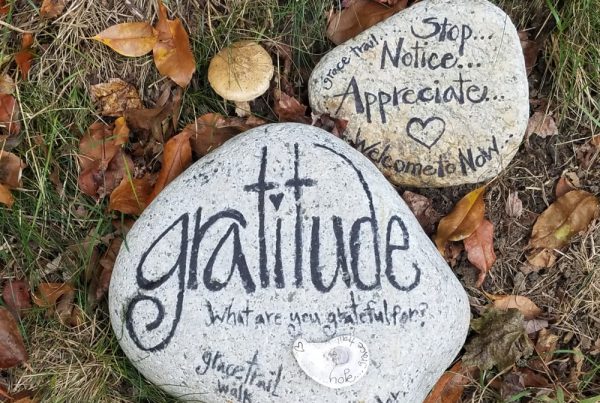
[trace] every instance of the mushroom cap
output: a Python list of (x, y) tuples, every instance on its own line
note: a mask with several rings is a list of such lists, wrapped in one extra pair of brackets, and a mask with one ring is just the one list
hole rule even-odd
[(266, 92), (274, 73), (274, 67), (270, 56), (266, 50), (256, 42), (248, 41), (240, 41), (232, 44), (215, 55), (211, 61), (208, 70), (208, 80), (215, 92), (227, 100), (239, 102), (251, 101)]

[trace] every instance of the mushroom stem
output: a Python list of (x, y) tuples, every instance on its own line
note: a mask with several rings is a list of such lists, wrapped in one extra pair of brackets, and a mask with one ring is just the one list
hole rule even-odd
[(234, 103), (236, 107), (235, 112), (237, 116), (242, 117), (247, 117), (251, 115), (250, 108), (250, 104), (248, 101), (240, 102), (239, 101)]

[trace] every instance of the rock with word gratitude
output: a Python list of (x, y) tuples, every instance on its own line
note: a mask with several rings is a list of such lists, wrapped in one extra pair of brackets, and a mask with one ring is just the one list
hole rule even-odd
[(466, 293), (400, 197), (374, 165), (345, 142), (313, 126), (289, 123), (263, 126), (237, 136), (190, 167), (157, 197), (131, 228), (117, 258), (110, 286), (110, 312), (113, 329), (126, 355), (149, 380), (183, 400), (209, 402), (289, 402), (421, 401), (461, 348), (467, 333), (470, 313)]
[(369, 158), (394, 184), (425, 187), (438, 187), (481, 182), (494, 177), (512, 160), (523, 138), (529, 117), (528, 86), (523, 54), (517, 32), (509, 17), (501, 10), (485, 0), (424, 0), (391, 17), (332, 50), (320, 62), (314, 70), (309, 82), (310, 103), (315, 113), (326, 113), (349, 121), (344, 137)]

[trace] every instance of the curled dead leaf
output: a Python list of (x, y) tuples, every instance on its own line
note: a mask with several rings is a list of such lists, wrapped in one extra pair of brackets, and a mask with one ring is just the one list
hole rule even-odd
[(554, 334), (548, 329), (542, 329), (539, 333), (537, 341), (535, 346), (535, 350), (542, 360), (549, 361), (556, 350), (559, 338), (559, 336)]
[(433, 206), (433, 203), (431, 199), (425, 196), (409, 191), (405, 191), (402, 195), (402, 198), (406, 203), (417, 219), (424, 231), (429, 235), (434, 232), (435, 226), (442, 216)]
[(533, 267), (532, 271), (536, 271), (542, 268), (548, 268), (553, 266), (556, 262), (557, 258), (556, 254), (553, 249), (541, 248), (536, 248), (530, 252), (527, 256), (527, 260)]
[(580, 187), (581, 185), (578, 177), (575, 172), (567, 172), (562, 175), (557, 182), (555, 190), (556, 197), (559, 198), (567, 193)]
[(44, 0), (40, 9), (40, 15), (45, 18), (55, 18), (61, 15), (66, 7), (65, 0)]
[(193, 151), (198, 155), (203, 156), (236, 135), (249, 129), (267, 123), (261, 119), (252, 117), (247, 119), (236, 117), (225, 117), (217, 113), (208, 113), (199, 117), (192, 123), (188, 125), (183, 129), (182, 133), (188, 133), (190, 136), (190, 140)]
[(527, 31), (520, 31), (518, 33), (524, 57), (527, 74), (529, 75), (535, 66), (537, 60), (538, 54), (541, 48), (541, 43), (538, 41), (530, 40)]
[(456, 205), (449, 215), (441, 219), (436, 233), (434, 237), (434, 241), (440, 253), (444, 254), (447, 241), (461, 241), (470, 236), (480, 225), (484, 218), (485, 206), (483, 197), (486, 188), (484, 186), (476, 189), (464, 196)]
[(162, 165), (157, 180), (151, 193), (148, 199), (148, 204), (174, 179), (190, 165), (192, 160), (192, 152), (190, 142), (191, 132), (182, 132), (169, 140), (165, 145)]
[(540, 111), (537, 111), (530, 117), (526, 131), (526, 138), (529, 138), (533, 133), (537, 134), (540, 138), (545, 138), (559, 134), (557, 126), (552, 116), (548, 115), (544, 112)]
[(17, 316), (21, 316), (27, 309), (31, 308), (30, 289), (28, 283), (23, 280), (9, 280), (4, 286), (2, 294), (2, 298), (4, 302)]
[(147, 205), (147, 200), (152, 190), (152, 185), (149, 177), (146, 176), (138, 179), (124, 177), (119, 185), (112, 192), (110, 196), (109, 210), (115, 210), (125, 214), (140, 215)]
[(491, 295), (494, 308), (504, 311), (511, 309), (517, 309), (522, 313), (525, 319), (530, 320), (534, 319), (542, 313), (542, 310), (533, 302), (527, 297), (515, 295)]
[(115, 120), (113, 133), (114, 139), (114, 144), (118, 146), (125, 144), (129, 141), (130, 130), (128, 126), (124, 117), (120, 117)]
[(523, 202), (519, 197), (517, 192), (509, 192), (505, 206), (505, 210), (508, 216), (514, 218), (518, 218), (522, 215), (523, 211)]
[(397, 2), (391, 7), (369, 0), (355, 0), (346, 8), (332, 14), (329, 19), (327, 27), (327, 37), (334, 43), (338, 45), (354, 37), (365, 30), (389, 17), (397, 12), (406, 8), (409, 0), (402, 0)]
[(132, 22), (128, 23), (123, 23), (111, 26), (98, 34), (92, 38), (108, 46), (120, 54), (125, 56), (134, 57), (142, 56), (150, 52), (154, 47), (157, 42), (157, 34), (153, 27), (148, 22)]
[(8, 310), (3, 307), (0, 307), (0, 368), (4, 369), (13, 367), (27, 360), (28, 356), (16, 321), (12, 314)]
[(480, 272), (476, 286), (481, 287), (487, 274), (491, 269), (496, 260), (496, 256), (494, 251), (493, 238), (493, 232), (494, 226), (489, 220), (483, 220), (479, 226), (468, 238), (464, 239), (464, 244), (468, 259)]
[(90, 88), (90, 92), (92, 100), (101, 115), (106, 116), (120, 116), (127, 110), (144, 108), (137, 90), (134, 86), (118, 78), (111, 78), (105, 83), (94, 84)]
[(188, 35), (180, 19), (170, 20), (167, 17), (167, 11), (161, 0), (158, 1), (159, 6), (158, 19), (156, 28), (158, 39), (153, 48), (154, 63), (161, 74), (170, 78), (181, 87), (185, 87), (189, 84), (196, 69), (196, 64), (194, 56), (191, 49)]
[(15, 61), (19, 69), (22, 79), (26, 81), (28, 77), (28, 74), (32, 64), (33, 55), (31, 51), (31, 47), (34, 41), (33, 34), (29, 32), (25, 32), (22, 37), (22, 43), (21, 50), (15, 54)]
[(74, 290), (73, 286), (67, 283), (41, 283), (38, 287), (36, 293), (32, 293), (32, 299), (35, 304), (40, 307), (45, 308), (51, 308), (56, 304), (57, 300), (67, 293), (75, 291)]
[(471, 382), (471, 378), (476, 371), (476, 367), (467, 367), (463, 366), (462, 361), (458, 361), (449, 370), (445, 372), (435, 385), (423, 403), (459, 403), (465, 387)]
[(0, 126), (4, 132), (5, 132), (9, 135), (18, 135), (20, 131), (21, 126), (19, 120), (20, 115), (18, 106), (15, 99), (12, 95), (6, 94), (0, 94)]
[(12, 153), (0, 150), (0, 184), (2, 184), (9, 188), (17, 188), (21, 186), (21, 180), (22, 170), (27, 166), (19, 157)]
[(280, 122), (294, 122), (310, 124), (311, 120), (306, 114), (307, 107), (295, 98), (281, 91), (277, 90), (275, 92), (275, 97), (274, 112), (278, 117)]
[(0, 204), (4, 204), (10, 208), (14, 203), (14, 199), (9, 188), (1, 184), (0, 185)]
[(580, 190), (574, 190), (559, 198), (544, 211), (537, 219), (532, 231), (532, 235), (527, 248), (559, 249), (569, 244), (572, 237), (577, 234), (586, 230), (592, 221), (597, 217), (600, 204), (598, 200), (593, 194)]

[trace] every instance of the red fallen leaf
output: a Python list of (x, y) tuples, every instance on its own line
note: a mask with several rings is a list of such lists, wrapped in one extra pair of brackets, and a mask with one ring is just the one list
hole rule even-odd
[(496, 256), (494, 252), (493, 241), (493, 224), (487, 220), (483, 220), (481, 224), (469, 237), (464, 240), (465, 249), (467, 252), (467, 258), (480, 272), (476, 286), (480, 288), (485, 279), (486, 275), (491, 269), (496, 260)]
[(450, 370), (446, 371), (438, 381), (423, 403), (452, 403), (459, 402), (463, 393), (465, 386), (470, 383), (470, 378), (475, 372), (475, 367), (463, 367), (462, 361), (458, 361)]
[(311, 123), (311, 119), (305, 115), (306, 113), (307, 107), (299, 102), (296, 98), (292, 97), (281, 91), (275, 91), (275, 98), (274, 111), (278, 117), (280, 122), (295, 122), (309, 124)]
[(191, 132), (182, 132), (169, 140), (166, 144), (164, 150), (162, 166), (153, 190), (148, 199), (148, 204), (174, 179), (190, 165), (192, 160), (192, 151), (190, 143)]
[(19, 316), (27, 309), (31, 308), (30, 291), (28, 283), (23, 280), (10, 280), (4, 286), (2, 294), (2, 298), (8, 307), (10, 308)]
[(32, 293), (32, 299), (35, 304), (40, 307), (45, 308), (53, 307), (56, 303), (58, 299), (62, 297), (66, 293), (74, 291), (73, 286), (67, 283), (41, 283), (38, 287), (36, 293)]
[(140, 215), (147, 205), (147, 200), (152, 190), (152, 185), (149, 177), (146, 176), (138, 179), (132, 179), (125, 177), (121, 182), (118, 187), (113, 190), (110, 196), (109, 210), (115, 210), (125, 214)]
[(399, 11), (407, 8), (408, 0), (401, 0), (391, 7), (387, 7), (379, 3), (374, 2), (370, 0), (356, 0), (346, 8), (332, 14), (329, 19), (327, 29), (327, 35), (329, 39), (337, 45), (349, 40), (370, 27), (380, 22)]
[(191, 49), (188, 35), (180, 19), (170, 20), (167, 17), (167, 11), (161, 0), (158, 0), (158, 21), (155, 27), (158, 34), (158, 40), (153, 48), (153, 53), (155, 64), (161, 74), (170, 78), (181, 87), (185, 87), (189, 84), (196, 69), (196, 64), (194, 56)]
[(225, 117), (217, 113), (207, 113), (197, 118), (196, 121), (188, 125), (183, 129), (182, 133), (189, 133), (192, 148), (195, 153), (202, 156), (219, 146), (234, 136), (251, 128), (266, 124), (264, 120), (255, 117), (251, 117), (246, 119), (238, 117)]
[(0, 306), (0, 368), (4, 369), (13, 367), (27, 360), (28, 356), (16, 321), (11, 313), (6, 309)]
[(45, 18), (56, 18), (62, 14), (66, 5), (64, 0), (44, 0), (40, 9), (40, 15)]
[(19, 109), (15, 99), (12, 95), (6, 94), (0, 94), (0, 126), (10, 135), (15, 135), (19, 134), (21, 128), (19, 120)]
[(6, 0), (0, 0), (0, 16), (5, 16), (10, 12), (11, 4), (6, 4)]
[(28, 32), (23, 34), (22, 39), (22, 44), (21, 49), (15, 56), (15, 61), (20, 71), (22, 79), (25, 81), (27, 80), (29, 71), (32, 63), (33, 55), (30, 49), (33, 43), (33, 34)]

